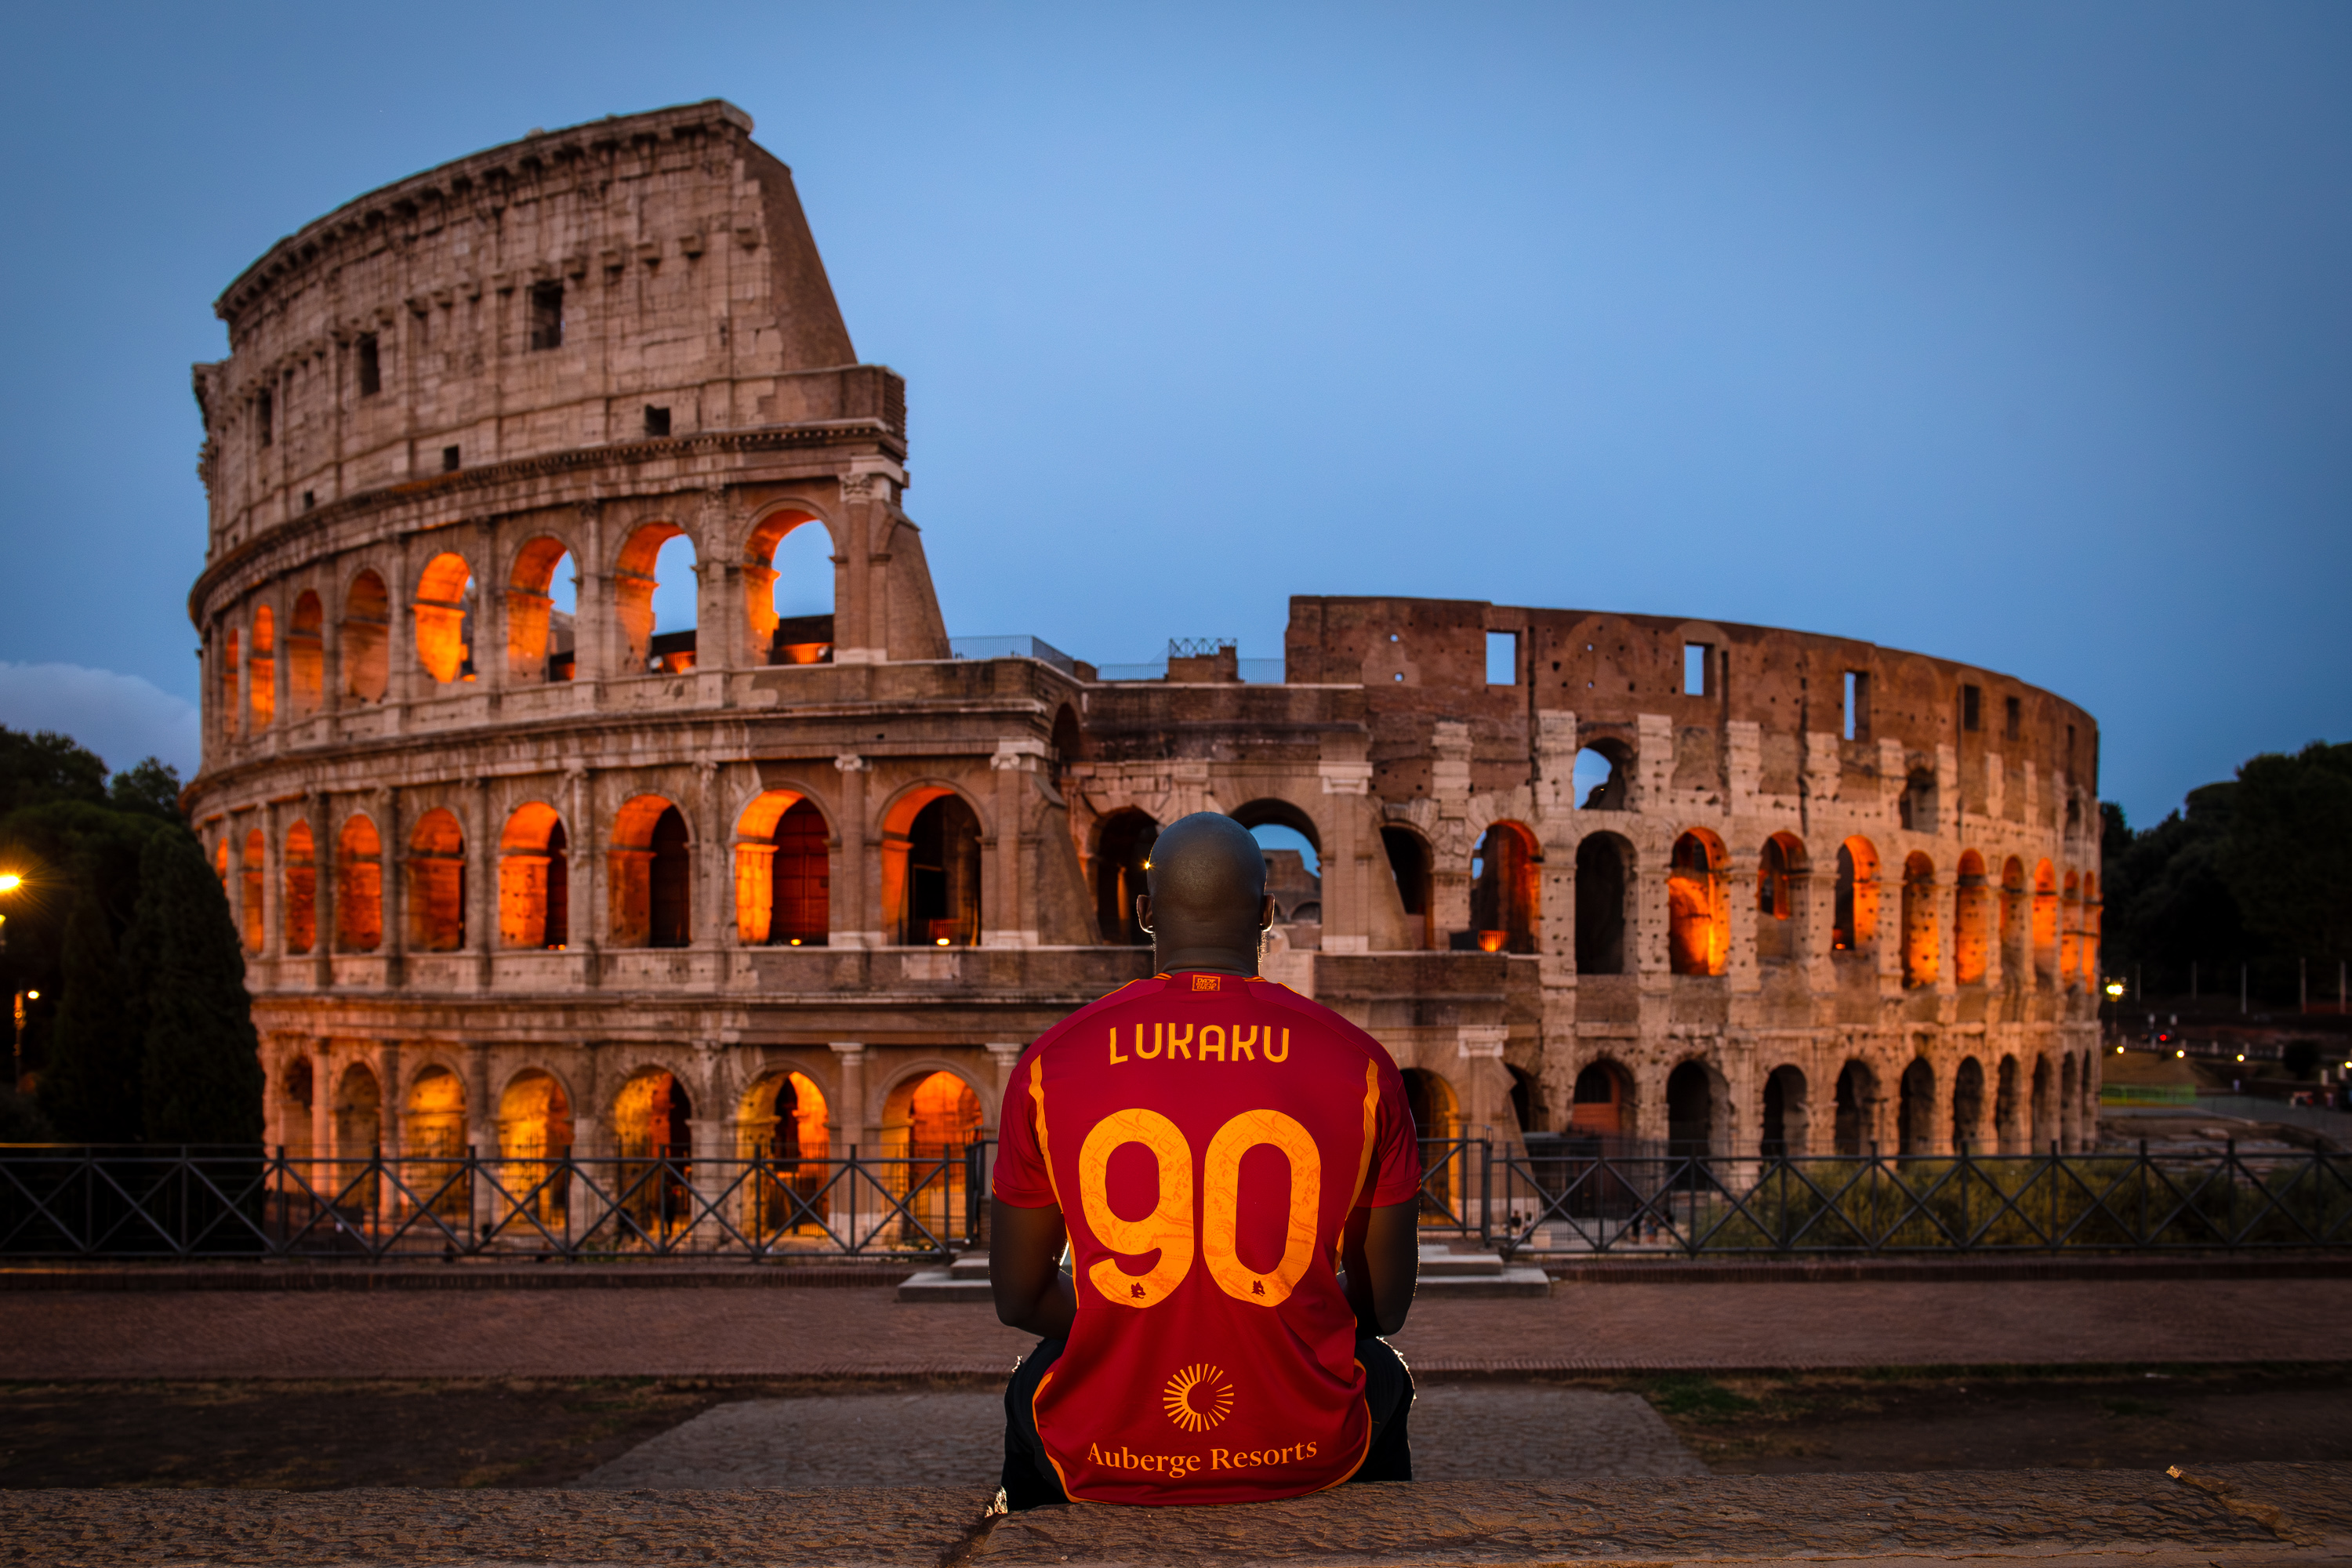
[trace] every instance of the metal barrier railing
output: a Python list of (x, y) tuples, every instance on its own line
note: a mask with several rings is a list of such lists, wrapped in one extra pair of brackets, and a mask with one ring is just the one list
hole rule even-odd
[(942, 1257), (974, 1241), (985, 1200), (974, 1205), (972, 1170), (985, 1171), (985, 1155), (953, 1147), (936, 1158), (866, 1157), (854, 1148), (839, 1159), (606, 1157), (501, 1158), (460, 1152), (334, 1160), (251, 1149), (10, 1147), (0, 1150), (0, 1255), (22, 1258), (441, 1257), (516, 1256), (570, 1259), (682, 1257), (778, 1260), (799, 1257)]

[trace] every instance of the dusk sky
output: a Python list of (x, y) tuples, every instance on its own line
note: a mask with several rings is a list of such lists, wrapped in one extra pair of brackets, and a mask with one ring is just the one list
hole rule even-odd
[(2084, 705), (2103, 727), (2104, 791), (2143, 826), (2252, 753), (2352, 732), (2352, 6), (2132, 4), (1006, 7), (1003, 6), (16, 6), (0, 67), (7, 356), (0, 373), (0, 724), (70, 729), (119, 768), (150, 750), (193, 767), (197, 663), (185, 604), (205, 542), (190, 364), (227, 352), (212, 300), (276, 239), (366, 190), (537, 128), (720, 96), (753, 115), (761, 142), (791, 165), (860, 356), (907, 375), (916, 518), (952, 635), (1030, 633), (1101, 664), (1153, 658), (1171, 637), (1237, 637), (1244, 658), (1277, 658), (1291, 594), (1408, 594), (1759, 623), (1857, 637), (2009, 672)]

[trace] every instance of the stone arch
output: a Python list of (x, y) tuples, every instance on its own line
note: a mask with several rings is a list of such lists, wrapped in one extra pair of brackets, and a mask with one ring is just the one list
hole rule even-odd
[(495, 1131), (502, 1183), (519, 1210), (549, 1226), (561, 1226), (565, 1215), (570, 1183), (557, 1178), (554, 1163), (571, 1155), (575, 1131), (570, 1095), (562, 1079), (549, 1068), (527, 1065), (511, 1075), (499, 1095)]
[(943, 781), (924, 781), (908, 785), (891, 800), (882, 814), (883, 895), (886, 926), (903, 946), (977, 946), (982, 931), (982, 841), (987, 832), (978, 805), (958, 787)]
[(2072, 990), (2077, 986), (2080, 976), (2081, 891), (2079, 872), (2070, 868), (2063, 874), (2061, 893), (2059, 983), (2060, 989)]
[(1936, 1074), (1930, 1062), (1923, 1056), (1915, 1056), (1905, 1068), (1899, 1082), (1896, 1132), (1898, 1152), (1906, 1157), (1937, 1153), (1936, 1131)]
[(375, 823), (365, 814), (355, 814), (346, 819), (339, 832), (334, 860), (336, 947), (340, 952), (373, 952), (381, 944), (383, 914), (381, 843)]
[(983, 1086), (966, 1069), (944, 1060), (930, 1058), (907, 1063), (886, 1082), (881, 1097), (881, 1121), (887, 1152), (897, 1158), (936, 1161), (984, 1135), (985, 1108)]
[(220, 735), (226, 741), (233, 741), (239, 732), (240, 688), (242, 665), (240, 633), (233, 624), (217, 632), (215, 643), (218, 665), (219, 693), (215, 711)]
[(2031, 1138), (2022, 1118), (2023, 1110), (2019, 1064), (2014, 1054), (2004, 1054), (1997, 1064), (1992, 1114), (1992, 1135), (2000, 1153), (2011, 1154), (2026, 1151)]
[(1224, 813), (1247, 829), (1273, 825), (1291, 828), (1306, 837), (1319, 860), (1324, 852), (1323, 835), (1315, 816), (1304, 807), (1278, 795), (1256, 797)]
[(247, 953), (260, 954), (266, 941), (264, 890), (266, 879), (267, 847), (263, 831), (257, 826), (248, 829), (242, 837), (240, 861), (240, 921), (242, 940)]
[(305, 1158), (314, 1155), (312, 1110), (319, 1089), (313, 1062), (308, 1052), (297, 1047), (281, 1058), (278, 1071), (271, 1076), (268, 1088), (278, 1100), (278, 1113), (273, 1120), (279, 1132), (277, 1140), (289, 1157)]
[(1765, 1157), (1799, 1156), (1809, 1152), (1809, 1121), (1808, 1084), (1802, 1068), (1786, 1064), (1774, 1068), (1767, 1077), (1763, 1091), (1759, 1152)]
[(571, 917), (567, 834), (560, 814), (545, 802), (531, 800), (514, 807), (500, 834), (499, 883), (500, 945), (509, 948), (562, 951), (568, 944)]
[(467, 1151), (468, 1109), (463, 1078), (450, 1065), (429, 1058), (413, 1073), (404, 1100), (402, 1147), (409, 1188), (422, 1200), (422, 1206), (450, 1222), (463, 1222), (470, 1208), (470, 1197), (459, 1162)]
[(297, 596), (287, 636), (289, 718), (299, 720), (316, 715), (324, 705), (325, 683), (322, 601), (315, 591), (306, 588)]
[(1613, 1058), (1599, 1057), (1583, 1065), (1573, 1081), (1568, 1128), (1569, 1132), (1615, 1140), (1632, 1136), (1635, 1126), (1636, 1082), (1632, 1073)]
[(1457, 1146), (1449, 1141), (1461, 1137), (1464, 1128), (1460, 1100), (1454, 1086), (1443, 1075), (1430, 1068), (1413, 1068), (1401, 1070), (1408, 1108), (1422, 1151), (1423, 1175), (1421, 1219), (1443, 1222), (1454, 1208), (1457, 1198), (1465, 1194), (1469, 1172)]
[(1728, 953), (1728, 912), (1723, 879), (1727, 858), (1722, 840), (1709, 829), (1695, 828), (1683, 832), (1674, 843), (1668, 873), (1669, 950), (1671, 972), (1679, 975), (1721, 975), (1726, 972)]
[(1903, 942), (1903, 984), (1907, 988), (1931, 987), (1937, 984), (1940, 962), (1940, 933), (1936, 907), (1936, 874), (1933, 861), (1923, 852), (1914, 851), (1906, 858), (1902, 892)]
[(2061, 1141), (2062, 1151), (2073, 1152), (2077, 1142), (2076, 1113), (2078, 1071), (2076, 1052), (2063, 1052), (2060, 1058), (2056, 1134)]
[(281, 849), (281, 918), (284, 949), (290, 957), (310, 954), (316, 944), (316, 904), (317, 884), (314, 838), (309, 822), (298, 817), (288, 824)]
[(1951, 1102), (1951, 1138), (1954, 1150), (1981, 1152), (1986, 1141), (1984, 1133), (1986, 1077), (1981, 1062), (1973, 1055), (1963, 1058), (1955, 1072)]
[(618, 1207), (644, 1237), (657, 1241), (668, 1238), (692, 1223), (694, 1207), (688, 1184), (694, 1154), (692, 1132), (694, 1108), (691, 1092), (679, 1075), (666, 1067), (647, 1065), (635, 1068), (613, 1093), (608, 1121), (614, 1150), (622, 1163), (617, 1167)]
[(276, 637), (274, 612), (268, 605), (257, 605), (253, 613), (250, 648), (248, 654), (247, 689), (251, 732), (257, 734), (270, 726), (275, 718), (276, 695), (275, 689)]
[(339, 641), (343, 694), (356, 702), (368, 703), (383, 700), (389, 687), (390, 597), (382, 575), (372, 568), (362, 568), (346, 584)]
[(2080, 922), (2079, 969), (2080, 983), (2084, 988), (2096, 991), (2100, 975), (2099, 956), (2103, 907), (2099, 900), (2097, 873), (2085, 872), (2083, 877)]
[(455, 814), (446, 808), (436, 808), (421, 815), (411, 832), (407, 858), (408, 945), (415, 952), (451, 952), (466, 946), (467, 863), (463, 829)]
[(1757, 897), (1757, 955), (1761, 963), (1791, 963), (1803, 958), (1801, 933), (1805, 928), (1809, 863), (1802, 840), (1793, 833), (1780, 830), (1767, 838), (1759, 853)]
[(1433, 894), (1433, 847), (1424, 834), (1412, 826), (1399, 823), (1386, 823), (1380, 828), (1383, 852), (1397, 889), (1412, 947), (1424, 951), (1436, 947), (1435, 904)]
[[(745, 538), (742, 568), (748, 643), (752, 662), (772, 665), (801, 665), (831, 662), (835, 637), (841, 559), (831, 523), (798, 503), (786, 503), (763, 511), (754, 520)], [(781, 584), (776, 561), (780, 547), (812, 537), (802, 531), (814, 528), (831, 566), (821, 587), (825, 608), (782, 616), (775, 603)]]
[(1954, 955), (1956, 982), (1962, 985), (1982, 985), (1987, 973), (1990, 946), (1991, 900), (1983, 858), (1975, 849), (1965, 850), (1958, 859), (1954, 907)]
[[(338, 1077), (330, 1106), (330, 1127), (337, 1159), (351, 1160), (372, 1157), (381, 1147), (383, 1097), (380, 1080), (373, 1067), (364, 1061), (349, 1062)], [(367, 1202), (373, 1206), (373, 1183)]]
[(1879, 905), (1879, 858), (1874, 845), (1866, 837), (1853, 835), (1841, 843), (1837, 862), (1832, 945), (1833, 952), (1870, 953), (1874, 951)]
[(1506, 1063), (1509, 1082), (1508, 1098), (1515, 1127), (1523, 1139), (1528, 1132), (1543, 1131), (1543, 1088), (1538, 1079), (1525, 1068)]
[(684, 947), (691, 944), (692, 835), (683, 812), (666, 797), (651, 794), (634, 796), (624, 803), (615, 816), (607, 855), (612, 945), (626, 947)]
[(1571, 777), (1578, 810), (1625, 810), (1632, 806), (1632, 781), (1634, 776), (1634, 748), (1622, 738), (1601, 737), (1591, 740), (1580, 749), (1572, 765)]
[(2034, 868), (2032, 915), (2032, 965), (2035, 984), (2038, 988), (2054, 988), (2057, 983), (2059, 906), (2056, 876), (2052, 863), (2047, 858), (2038, 861)]
[(1577, 844), (1575, 952), (1577, 973), (1601, 975), (1623, 974), (1629, 972), (1627, 934), (1634, 927), (1630, 905), (1634, 892), (1635, 849), (1630, 840), (1613, 831), (1588, 834)]
[(1665, 1087), (1668, 1133), (1667, 1154), (1705, 1160), (1717, 1153), (1717, 1143), (1725, 1128), (1725, 1083), (1712, 1063), (1701, 1057), (1690, 1057), (1676, 1064), (1668, 1073)]
[(1834, 1088), (1833, 1150), (1840, 1156), (1860, 1157), (1871, 1152), (1874, 1144), (1878, 1090), (1876, 1071), (1861, 1058), (1850, 1058), (1843, 1063)]
[(735, 883), (738, 940), (745, 945), (823, 946), (829, 944), (832, 827), (824, 808), (811, 795), (795, 788), (763, 789), (738, 816), (735, 837)]
[(2030, 902), (2027, 893), (2023, 864), (2017, 856), (2010, 856), (2003, 862), (2000, 894), (1999, 931), (2005, 986), (2016, 986), (2029, 983), (2031, 972), (2028, 944)]
[(1488, 825), (1475, 853), (1471, 903), (1471, 928), (1482, 951), (1535, 954), (1540, 925), (1540, 842), (1530, 829), (1517, 821), (1500, 818)]
[(1057, 705), (1049, 740), (1049, 744), (1054, 768), (1053, 777), (1058, 782), (1074, 764), (1086, 760), (1087, 752), (1083, 726), (1076, 711), (1068, 702)]
[(420, 574), (413, 610), (415, 649), (420, 665), (436, 682), (444, 686), (472, 677), (474, 672), (470, 637), (477, 597), (473, 567), (462, 552), (445, 551), (432, 557)]
[(629, 674), (646, 673), (656, 662), (672, 660), (679, 651), (687, 656), (683, 668), (692, 667), (694, 645), (688, 634), (682, 648), (655, 647), (656, 626), (653, 595), (658, 584), (656, 567), (664, 545), (681, 536), (694, 542), (688, 530), (671, 521), (656, 521), (643, 523), (631, 532), (616, 556), (613, 578), (614, 615), (627, 653), (623, 668)]
[(746, 1088), (737, 1105), (738, 1157), (764, 1162), (746, 1185), (746, 1216), (752, 1233), (818, 1233), (831, 1212), (826, 1191), (831, 1146), (828, 1103), (821, 1086), (810, 1075), (787, 1066), (771, 1065)]
[(1115, 945), (1149, 946), (1151, 941), (1135, 916), (1136, 897), (1147, 891), (1146, 872), (1150, 853), (1160, 829), (1158, 821), (1146, 811), (1131, 806), (1114, 811), (1097, 821), (1092, 865), (1097, 929), (1105, 942)]
[(2039, 1151), (2055, 1140), (2058, 1121), (2056, 1096), (2052, 1066), (2047, 1056), (2037, 1052), (2031, 1077), (2029, 1112), (2031, 1150)]
[(518, 683), (570, 681), (577, 674), (577, 628), (554, 609), (552, 592), (557, 570), (567, 558), (572, 561), (576, 583), (580, 558), (568, 542), (555, 534), (538, 534), (526, 541), (515, 553), (507, 590), (508, 671), (510, 680)]

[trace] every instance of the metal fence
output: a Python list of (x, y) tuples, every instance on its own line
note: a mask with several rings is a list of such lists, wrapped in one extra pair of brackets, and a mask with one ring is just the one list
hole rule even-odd
[[(992, 1143), (982, 1140), (931, 1158), (768, 1159), (583, 1158), (504, 1159), (463, 1153), (329, 1161), (249, 1149), (0, 1147), (0, 1256), (26, 1258), (729, 1258), (757, 1262), (869, 1257), (929, 1260), (984, 1245)], [(1424, 1234), (1476, 1240), (1510, 1257), (1921, 1255), (2352, 1247), (2352, 1160), (2322, 1152), (2103, 1153), (1714, 1157), (1572, 1138), (1544, 1141), (1532, 1154), (1479, 1137), (1424, 1140), (1421, 1217)]]
[(866, 1157), (854, 1148), (841, 1159), (496, 1158), (465, 1152), (328, 1161), (253, 1149), (0, 1147), (0, 1257), (212, 1258), (274, 1257), (383, 1258), (507, 1257), (575, 1260), (696, 1257), (777, 1262), (801, 1257), (942, 1258), (982, 1236), (987, 1152), (976, 1143), (929, 1158)]

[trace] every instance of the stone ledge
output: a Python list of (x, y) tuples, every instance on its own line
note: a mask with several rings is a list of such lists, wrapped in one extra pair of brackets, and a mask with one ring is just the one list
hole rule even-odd
[(782, 1288), (878, 1289), (897, 1286), (913, 1273), (918, 1265), (901, 1262), (673, 1264), (653, 1261), (607, 1265), (466, 1261), (451, 1263), (277, 1263), (64, 1265), (0, 1268), (0, 1290), (100, 1291), (297, 1291), (517, 1290), (580, 1289)]
[(1927, 1564), (1969, 1559), (2142, 1568), (2352, 1562), (2352, 1464), (2271, 1464), (2220, 1468), (2176, 1479), (2156, 1471), (2013, 1471), (1654, 1480), (1607, 1484), (1453, 1482), (1357, 1487), (1256, 1508), (1048, 1509), (981, 1524), (978, 1496), (956, 1489), (875, 1488), (796, 1492), (27, 1490), (0, 1493), (0, 1557), (72, 1568), (159, 1563), (236, 1565), (585, 1564), (709, 1562), (787, 1568), (913, 1564), (954, 1568), (1078, 1564), (1498, 1564), (1832, 1562)]

